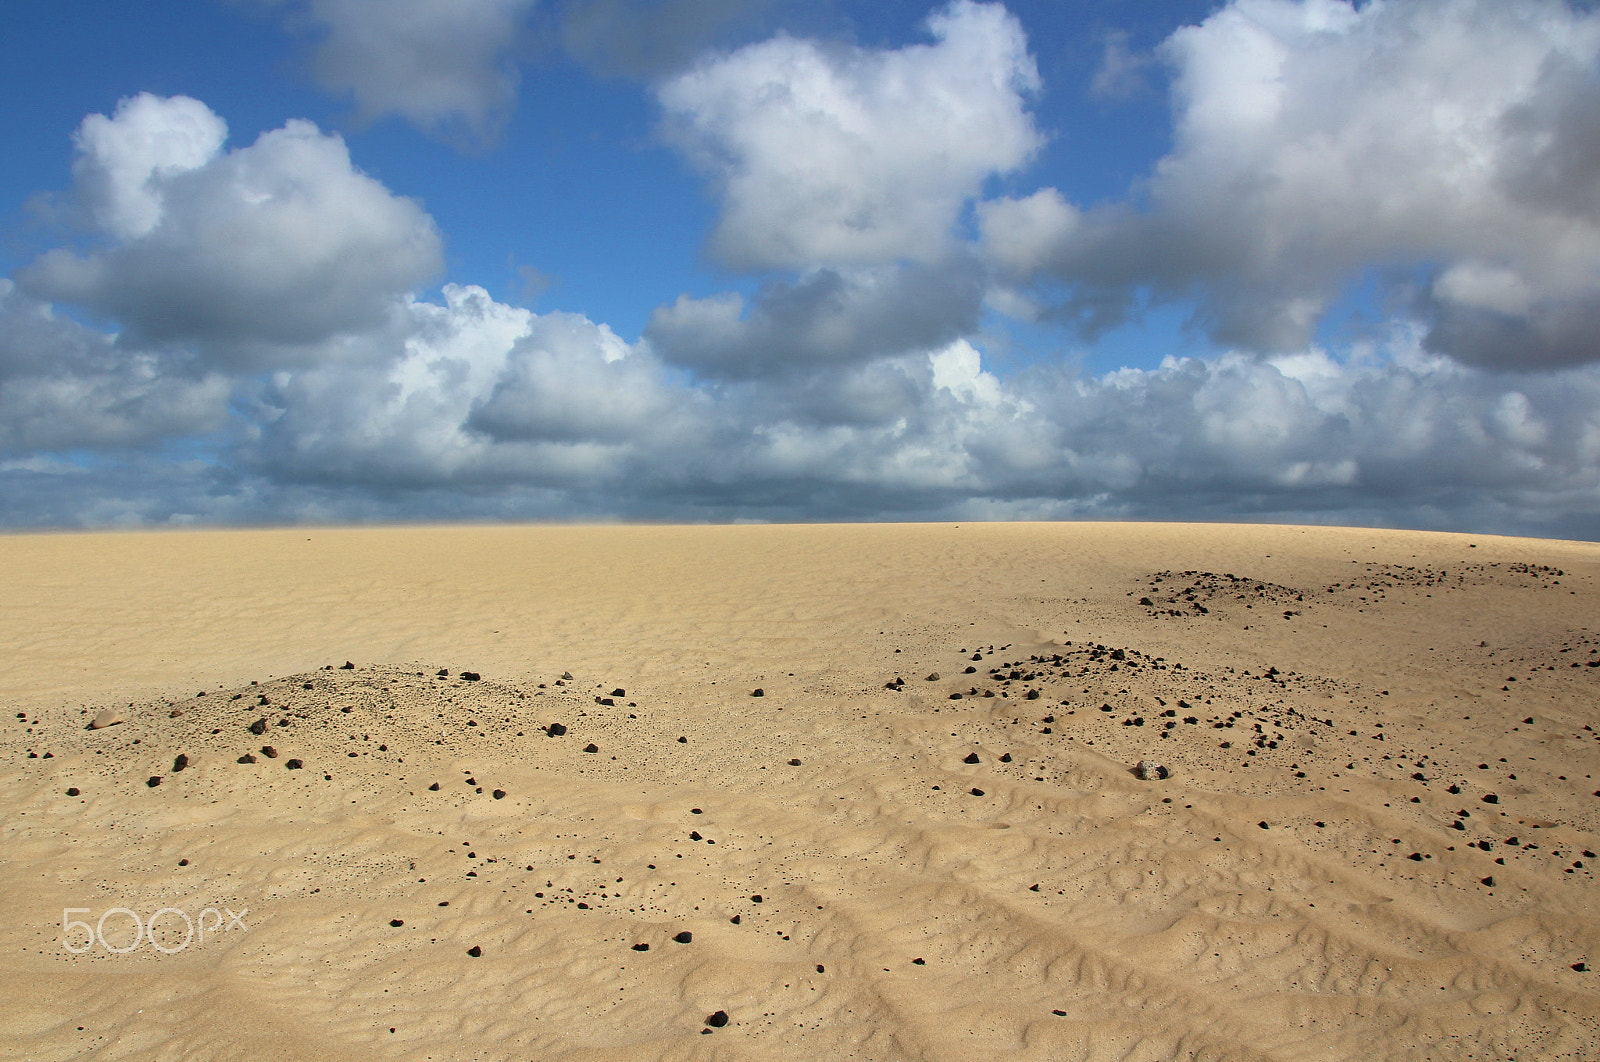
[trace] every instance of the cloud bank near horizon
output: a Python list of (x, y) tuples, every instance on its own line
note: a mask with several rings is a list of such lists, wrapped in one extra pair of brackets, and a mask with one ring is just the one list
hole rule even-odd
[[(703, 178), (719, 209), (706, 250), (757, 288), (662, 304), (633, 341), (582, 315), (520, 308), (442, 276), (446, 237), (420, 203), (360, 171), (343, 138), (298, 118), (231, 147), (224, 118), (197, 99), (139, 94), (78, 126), (70, 198), (86, 232), (0, 281), (0, 510), (8, 527), (417, 519), (771, 519), (1192, 518), (1388, 524), (1600, 538), (1600, 348), (1588, 323), (1600, 299), (1600, 156), (1592, 152), (1600, 19), (1552, 2), (1517, 7), (1455, 0), (1353, 6), (1328, 0), (1236, 0), (1161, 46), (1173, 73), (1174, 149), (1126, 199), (1085, 209), (1054, 186), (1008, 196), (1046, 140), (1029, 106), (1043, 87), (1020, 22), (999, 5), (956, 2), (930, 17), (925, 41), (888, 49), (780, 35), (655, 70), (662, 135)], [(502, 76), (529, 4), (479, 0), (443, 50), (402, 48), (439, 8), (400, 4), (375, 21), (357, 0), (318, 0), (303, 9), (325, 24), (326, 84), (370, 111), (487, 135), (517, 89)], [(988, 346), (997, 307), (1094, 332), (1164, 300), (1190, 300), (1217, 353), (1092, 376), (1050, 361), (1001, 372)], [(1376, 272), (1392, 278), (1394, 314), (1371, 338), (1332, 350), (1314, 341), (1316, 325), (1353, 282)], [(395, 51), (417, 65), (403, 95), (361, 58)]]

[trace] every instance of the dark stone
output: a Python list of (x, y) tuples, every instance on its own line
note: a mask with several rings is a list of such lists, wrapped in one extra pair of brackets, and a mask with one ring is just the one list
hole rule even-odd
[(625, 697), (627, 692), (622, 688), (616, 688), (611, 693), (611, 697)]
[(1496, 804), (1499, 802), (1497, 794), (1486, 794), (1481, 798), (1483, 803)]
[(1424, 858), (1422, 854), (1417, 852), (1412, 852), (1407, 858), (1413, 861), (1421, 862)]
[(247, 753), (238, 758), (236, 762), (242, 764), (252, 764), (257, 762), (257, 758), (253, 754)]
[(183, 867), (189, 865), (189, 860), (186, 858), (179, 860), (178, 866)]
[(161, 784), (162, 780), (160, 776), (152, 776), (148, 778), (146, 783), (148, 787), (153, 788), (158, 786)]
[(751, 902), (758, 904), (763, 903), (763, 898), (761, 894), (755, 894), (750, 897)]
[(268, 725), (266, 719), (263, 717), (249, 725), (249, 732), (258, 736), (264, 734)]
[(615, 700), (611, 697), (596, 697), (595, 699), (597, 704), (604, 706), (615, 706)]
[(440, 783), (434, 782), (428, 787), (429, 791), (438, 792), (441, 788)]
[(463, 671), (458, 675), (463, 681), (470, 682), (475, 682), (480, 681), (481, 677), (479, 673), (467, 671)]
[(685, 930), (675, 935), (672, 939), (676, 942), (682, 944), (687, 944), (692, 942), (693, 936), (690, 931)]
[(963, 674), (975, 674), (977, 670), (974, 666), (969, 666), (964, 669)]
[(1258, 827), (1264, 830), (1269, 829), (1269, 825), (1266, 821), (1258, 822)]
[(352, 662), (347, 660), (343, 665), (341, 665), (340, 669), (345, 670), (352, 670), (356, 667)]
[(985, 795), (985, 791), (981, 789), (977, 788), (973, 788), (969, 791), (971, 795), (980, 797)]
[(632, 950), (639, 952), (644, 952), (650, 950), (650, 945), (647, 943), (639, 943), (632, 946)]
[(291, 758), (285, 762), (286, 769), (292, 770), (303, 769), (303, 764), (301, 760), (296, 758)]
[(278, 753), (274, 747), (270, 746), (264, 746), (259, 750), (263, 755), (270, 759), (277, 759)]
[(939, 672), (935, 671), (930, 673), (926, 678), (926, 681), (932, 682), (939, 681), (941, 677)]
[(1585, 962), (1580, 961), (1571, 965), (1571, 969), (1577, 972), (1587, 972), (1589, 968)]
[(551, 723), (545, 728), (549, 737), (559, 737), (567, 734), (567, 727), (559, 723)]
[(764, 697), (764, 689), (760, 688), (756, 688), (751, 692), (750, 696), (755, 697)]
[(392, 919), (389, 924), (392, 927), (398, 928), (404, 925), (403, 920), (399, 919)]
[(913, 964), (921, 966), (926, 964), (925, 959), (920, 957), (912, 959)]
[(70, 797), (75, 797), (80, 795), (80, 790), (76, 787), (71, 787), (66, 790), (66, 794)]
[(1481, 879), (1481, 884), (1491, 888), (1495, 887), (1495, 880), (1492, 875)]
[(1007, 763), (1012, 762), (1012, 757), (1008, 752), (1000, 757), (1000, 762)]
[(696, 831), (692, 831), (690, 835), (690, 839), (694, 841), (699, 841), (703, 839), (701, 835)]
[(437, 677), (442, 678), (448, 677), (449, 673), (448, 669), (442, 668), (437, 671)]
[(712, 1027), (717, 1028), (725, 1027), (729, 1021), (728, 1015), (723, 1010), (718, 1010), (705, 1019), (705, 1024)]
[(188, 767), (189, 761), (186, 754), (180, 754), (175, 757), (172, 769), (174, 773), (180, 772)]
[(492, 799), (499, 800), (504, 799), (506, 795), (506, 791), (499, 789), (492, 790)]
[(1029, 891), (1040, 892), (1040, 885), (1036, 883), (1029, 887)]
[(980, 757), (974, 752), (967, 755), (962, 762), (966, 764), (976, 764), (980, 763)]
[(678, 743), (687, 743), (687, 739), (686, 736), (680, 736), (677, 740)]
[(482, 956), (482, 948), (476, 945), (466, 951), (468, 955), (475, 958)]
[(788, 761), (788, 766), (800, 766), (803, 762), (797, 758), (793, 758)]
[(591, 742), (584, 747), (583, 752), (591, 754), (598, 753), (599, 749), (597, 745)]

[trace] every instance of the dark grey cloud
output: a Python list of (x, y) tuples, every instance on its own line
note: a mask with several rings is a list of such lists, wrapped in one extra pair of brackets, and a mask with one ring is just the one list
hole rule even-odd
[(537, 0), (258, 0), (259, 6), (280, 9), (289, 29), (311, 38), (310, 71), (325, 90), (353, 101), (357, 120), (368, 121), (393, 113), (426, 132), (481, 145), (494, 139), (513, 108), (520, 80), (519, 60), (529, 44), (529, 19)]
[(708, 49), (746, 43), (753, 36), (769, 28), (778, 13), (801, 6), (790, 0), (569, 0), (560, 7), (557, 24), (560, 41), (567, 54), (601, 75), (629, 77), (648, 81), (679, 72)]
[(732, 294), (696, 299), (685, 296), (653, 312), (644, 334), (661, 358), (709, 377), (738, 378), (800, 374), (942, 346), (975, 329), (982, 311), (984, 279), (971, 261), (957, 260), (934, 266), (911, 265), (845, 270), (821, 268), (795, 282), (773, 281), (762, 287), (748, 308), (742, 296)]

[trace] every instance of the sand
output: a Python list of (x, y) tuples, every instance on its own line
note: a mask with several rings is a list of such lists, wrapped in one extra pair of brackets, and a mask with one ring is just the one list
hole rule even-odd
[[(1600, 1027), (1600, 545), (1480, 536), (1292, 527), (1097, 524), (436, 528), (27, 535), (0, 537), (0, 1057), (36, 1059), (782, 1059), (1073, 1060), (1596, 1059)], [(86, 729), (107, 708), (127, 721)]]

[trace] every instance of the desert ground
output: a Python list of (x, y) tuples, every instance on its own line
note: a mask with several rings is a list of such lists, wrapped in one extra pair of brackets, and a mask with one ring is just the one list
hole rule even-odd
[(0, 1057), (25, 1059), (798, 1060), (1596, 1060), (1600, 1046), (1600, 544), (1467, 535), (1274, 526), (1038, 522), (1033, 524), (499, 527), (130, 532), (0, 536)]

